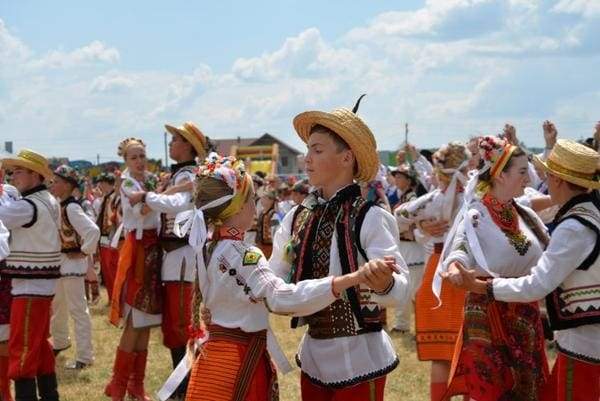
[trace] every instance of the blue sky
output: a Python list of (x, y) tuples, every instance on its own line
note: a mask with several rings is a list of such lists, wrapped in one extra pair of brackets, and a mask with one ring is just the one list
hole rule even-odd
[(371, 125), (381, 149), (395, 149), (403, 139), (402, 130), (405, 120), (411, 124), (411, 142), (428, 147), (479, 133), (498, 133), (507, 120), (515, 124), (522, 139), (530, 146), (542, 145), (541, 122), (548, 117), (558, 125), (560, 136), (575, 138), (591, 135), (593, 126), (599, 118), (600, 90), (600, 0), (513, 0), (343, 1), (229, 1), (211, 2), (105, 1), (101, 2), (53, 1), (3, 1), (0, 6), (0, 140), (14, 140), (16, 149), (30, 147), (51, 155), (94, 160), (97, 153), (104, 159), (115, 157), (117, 142), (127, 136), (140, 136), (147, 142), (151, 156), (162, 156), (162, 124), (193, 120), (211, 137), (257, 136), (267, 131), (302, 149), (290, 123), (295, 114), (305, 110), (350, 106), (361, 92), (368, 93), (359, 113)]

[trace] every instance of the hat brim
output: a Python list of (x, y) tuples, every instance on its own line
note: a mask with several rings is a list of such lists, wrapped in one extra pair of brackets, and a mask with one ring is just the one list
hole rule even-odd
[(28, 160), (23, 159), (19, 158), (6, 158), (2, 160), (2, 168), (8, 168), (21, 167), (35, 172), (41, 175), (46, 179), (51, 179), (54, 175), (53, 171), (49, 168), (41, 166)]
[(170, 134), (174, 135), (178, 134), (185, 138), (192, 146), (195, 150), (197, 154), (198, 158), (203, 159), (207, 156), (205, 144), (203, 143), (201, 139), (186, 130), (171, 125), (165, 124), (165, 128)]
[(568, 174), (563, 173), (552, 168), (543, 160), (539, 156), (535, 155), (533, 157), (539, 164), (545, 172), (549, 173), (558, 177), (573, 184), (586, 188), (593, 189), (600, 189), (600, 181), (590, 180), (573, 176)]
[[(321, 125), (327, 127), (341, 137), (348, 145), (354, 154), (358, 165), (358, 170), (354, 177), (357, 181), (366, 182), (373, 180), (377, 173), (380, 164), (372, 134), (367, 135), (353, 130), (347, 125), (343, 123), (343, 116), (332, 113), (317, 111), (308, 111), (298, 115), (294, 118), (293, 123), (295, 129), (302, 140), (307, 144), (309, 139), (311, 130), (315, 125)], [(343, 114), (353, 114), (350, 110), (338, 109), (337, 112)]]

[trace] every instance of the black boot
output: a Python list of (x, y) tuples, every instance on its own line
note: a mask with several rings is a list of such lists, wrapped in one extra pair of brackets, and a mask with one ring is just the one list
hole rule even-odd
[(25, 379), (19, 379), (15, 380), (15, 401), (38, 401), (37, 397), (36, 386), (36, 379), (30, 378)]
[(59, 401), (59, 396), (57, 388), (57, 384), (56, 373), (46, 375), (38, 376), (37, 379), (38, 390), (40, 397), (40, 401)]
[[(186, 355), (186, 347), (180, 347), (178, 348), (170, 349), (172, 360), (174, 370), (179, 363)], [(189, 378), (188, 374), (183, 380), (173, 394), (172, 397), (180, 397), (181, 399), (185, 399)]]

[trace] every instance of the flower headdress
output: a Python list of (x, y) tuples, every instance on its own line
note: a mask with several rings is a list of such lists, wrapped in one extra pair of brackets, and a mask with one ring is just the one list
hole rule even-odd
[(54, 174), (65, 180), (75, 187), (79, 187), (81, 181), (81, 177), (77, 171), (73, 168), (67, 165), (62, 164), (54, 170)]
[(479, 175), (489, 170), (491, 177), (497, 177), (503, 169), (517, 147), (511, 144), (504, 139), (494, 136), (484, 136), (479, 142), (478, 148), (480, 156), (484, 162), (484, 166), (479, 171)]
[(125, 157), (127, 150), (130, 146), (138, 145), (143, 147), (145, 150), (146, 146), (145, 143), (140, 139), (132, 137), (125, 139), (119, 143), (117, 155), (121, 157)]
[(203, 178), (211, 178), (223, 181), (233, 192), (211, 201), (193, 210), (180, 213), (176, 217), (174, 229), (175, 234), (182, 237), (189, 231), (189, 242), (197, 251), (204, 246), (208, 235), (203, 211), (214, 208), (229, 202), (230, 203), (219, 215), (212, 224), (218, 225), (239, 212), (253, 187), (251, 175), (247, 173), (243, 162), (233, 157), (222, 157), (213, 152), (206, 159), (205, 163), (197, 169), (197, 191)]

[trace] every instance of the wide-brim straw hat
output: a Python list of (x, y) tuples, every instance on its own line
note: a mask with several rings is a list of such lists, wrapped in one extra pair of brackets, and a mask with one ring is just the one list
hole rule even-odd
[(42, 175), (45, 179), (49, 179), (53, 177), (53, 171), (49, 168), (48, 161), (43, 155), (28, 149), (22, 149), (16, 157), (5, 158), (1, 160), (3, 168), (7, 168), (22, 167), (30, 170)]
[(166, 130), (173, 135), (178, 134), (185, 138), (194, 148), (200, 160), (202, 160), (207, 156), (207, 152), (208, 142), (206, 137), (196, 125), (192, 122), (185, 122), (182, 126), (178, 127), (166, 124), (165, 127)]
[(600, 189), (600, 178), (597, 172), (598, 164), (600, 161), (600, 154), (594, 150), (586, 146), (572, 140), (564, 139), (558, 139), (546, 161), (541, 160), (538, 156), (534, 156), (543, 168), (549, 173), (569, 182), (585, 188), (596, 189)]
[(293, 121), (294, 127), (301, 139), (306, 143), (308, 142), (312, 128), (316, 125), (321, 125), (331, 130), (341, 137), (348, 145), (355, 156), (357, 162), (358, 168), (354, 177), (357, 181), (366, 182), (373, 180), (377, 173), (380, 164), (377, 152), (377, 145), (373, 134), (364, 121), (353, 112), (345, 108), (339, 108), (331, 112), (313, 111), (306, 111), (296, 116)]

